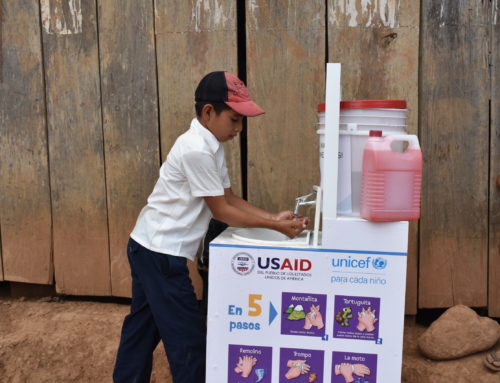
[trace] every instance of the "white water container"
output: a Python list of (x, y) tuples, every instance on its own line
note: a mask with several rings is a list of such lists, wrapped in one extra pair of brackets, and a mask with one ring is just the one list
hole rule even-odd
[[(383, 136), (391, 134), (406, 134), (406, 100), (357, 100), (353, 101), (341, 101), (340, 105), (339, 134), (339, 159), (337, 209), (339, 215), (360, 216), (360, 204), (362, 161), (363, 148), (368, 139), (370, 130), (381, 130)], [(323, 168), (325, 141), (325, 103), (320, 103), (317, 109), (319, 122), (317, 131), (320, 142), (320, 161), (321, 185), (323, 186), (324, 173)], [(324, 198), (329, 198), (325, 194)]]

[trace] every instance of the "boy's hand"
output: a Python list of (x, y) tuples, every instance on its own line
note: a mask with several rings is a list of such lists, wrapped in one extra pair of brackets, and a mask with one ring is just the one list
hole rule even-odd
[(277, 221), (286, 220), (303, 220), (306, 226), (308, 226), (310, 219), (306, 217), (299, 215), (294, 215), (292, 211), (291, 210), (288, 210), (273, 214), (272, 219)]
[(306, 226), (306, 227), (308, 226), (310, 221), (309, 217), (305, 217), (300, 215), (294, 215), (292, 219), (295, 220), (302, 220)]
[(291, 238), (295, 237), (299, 234), (307, 227), (306, 218), (295, 218), (291, 220), (282, 220), (276, 222), (276, 230), (286, 235)]
[(284, 220), (292, 220), (294, 217), (294, 215), (292, 211), (290, 210), (285, 210), (287, 211), (282, 211), (278, 213), (273, 214), (273, 216), (272, 218), (277, 221)]

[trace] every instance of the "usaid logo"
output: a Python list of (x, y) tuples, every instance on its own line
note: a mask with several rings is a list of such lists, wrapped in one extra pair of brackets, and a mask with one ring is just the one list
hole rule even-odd
[(252, 272), (255, 266), (255, 262), (253, 258), (250, 254), (246, 253), (236, 253), (232, 258), (231, 262), (232, 268), (237, 274), (242, 275), (246, 275)]
[(257, 264), (258, 268), (261, 269), (283, 270), (298, 271), (308, 271), (312, 269), (312, 264), (310, 260), (306, 259), (292, 259), (286, 258), (282, 259), (278, 258), (273, 258), (265, 257), (267, 258), (258, 257)]

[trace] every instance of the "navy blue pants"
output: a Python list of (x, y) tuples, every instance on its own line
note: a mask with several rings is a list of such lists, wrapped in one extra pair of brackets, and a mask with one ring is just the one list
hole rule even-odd
[(203, 314), (197, 301), (188, 271), (186, 258), (173, 256), (150, 251), (130, 238), (128, 245), (128, 257), (132, 273), (132, 296), (131, 311), (124, 320), (113, 376), (114, 383), (145, 383), (150, 381), (152, 366), (152, 355), (161, 338), (163, 342), (168, 359), (174, 383), (201, 383), (205, 382), (206, 326)]

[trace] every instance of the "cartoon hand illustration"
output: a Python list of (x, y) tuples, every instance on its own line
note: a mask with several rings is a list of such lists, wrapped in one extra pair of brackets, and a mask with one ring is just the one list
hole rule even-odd
[(310, 311), (307, 315), (306, 320), (308, 317), (312, 325), (317, 327), (319, 329), (323, 328), (324, 326), (322, 315), (320, 312), (320, 307), (321, 306), (317, 305), (318, 306), (312, 305), (310, 309)]
[(370, 370), (366, 365), (360, 364), (354, 364), (352, 365), (353, 373), (356, 375), (363, 377), (366, 375), (370, 375)]
[(306, 360), (288, 360), (287, 365), (290, 369), (288, 371), (285, 375), (285, 378), (289, 380), (292, 379), (296, 378), (303, 374), (307, 374), (310, 369), (310, 365), (306, 364)]
[(341, 363), (340, 365), (336, 365), (335, 372), (336, 376), (341, 374), (344, 378), (346, 383), (350, 383), (354, 381), (353, 375), (353, 366), (349, 363)]
[(242, 375), (241, 376), (245, 378), (249, 376), (251, 372), (253, 367), (256, 364), (257, 360), (255, 357), (249, 356), (245, 356), (241, 357), (240, 355), (238, 363), (235, 368), (234, 371), (237, 373), (242, 373)]
[(243, 365), (243, 358), (240, 356), (237, 364), (234, 369), (234, 370), (236, 373), (240, 373), (242, 372), (242, 368), (241, 368)]
[(306, 360), (288, 360), (287, 365), (287, 367), (294, 367), (299, 366), (306, 364)]
[(364, 331), (371, 332), (375, 329), (374, 325), (378, 320), (375, 316), (375, 310), (371, 311), (371, 307), (369, 307), (366, 311), (363, 307), (362, 312), (358, 312), (358, 322), (357, 329), (360, 331)]
[(304, 326), (303, 328), (307, 330), (309, 330), (312, 326), (312, 325), (309, 313), (308, 313), (305, 318)]

